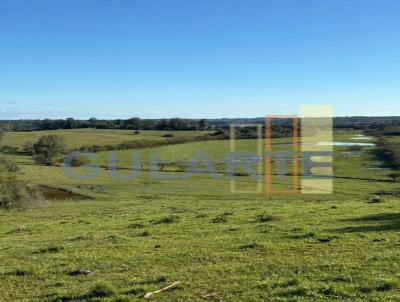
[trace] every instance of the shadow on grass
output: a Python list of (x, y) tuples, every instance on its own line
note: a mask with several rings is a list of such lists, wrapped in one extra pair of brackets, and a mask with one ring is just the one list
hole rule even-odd
[(360, 222), (371, 223), (367, 225), (350, 226), (346, 227), (332, 230), (332, 231), (344, 233), (349, 232), (347, 233), (360, 232), (371, 232), (392, 231), (396, 231), (400, 230), (400, 213), (383, 213), (379, 214), (369, 215), (345, 220), (351, 222)]

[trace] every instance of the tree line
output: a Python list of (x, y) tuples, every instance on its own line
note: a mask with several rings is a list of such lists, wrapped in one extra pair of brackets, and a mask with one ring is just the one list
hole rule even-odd
[[(110, 129), (149, 130), (183, 131), (190, 130), (228, 130), (230, 124), (265, 124), (265, 120), (263, 117), (255, 118), (232, 118), (210, 119), (183, 119), (179, 118), (163, 119), (142, 119), (138, 117), (133, 117), (128, 119), (115, 119), (111, 120), (103, 119), (91, 118), (87, 120), (81, 120), (72, 118), (60, 119), (26, 120), (0, 120), (0, 127), (8, 131), (22, 131), (47, 130), (85, 128)], [(373, 131), (389, 131), (394, 135), (400, 135), (400, 117), (333, 117), (333, 126), (337, 129), (347, 129)], [(273, 122), (273, 128), (280, 132), (279, 127), (285, 128), (289, 127), (292, 123), (291, 119), (280, 119)], [(299, 122), (301, 125), (301, 118)]]
[(141, 119), (137, 117), (131, 117), (133, 118), (125, 119), (105, 120), (93, 118), (86, 120), (78, 120), (73, 118), (61, 119), (26, 120), (18, 120), (0, 121), (0, 127), (8, 131), (29, 131), (48, 130), (67, 129), (86, 128), (109, 129), (145, 130), (155, 130), (178, 131), (200, 130), (202, 131), (209, 130), (213, 128), (206, 119), (194, 120), (176, 118), (166, 119)]

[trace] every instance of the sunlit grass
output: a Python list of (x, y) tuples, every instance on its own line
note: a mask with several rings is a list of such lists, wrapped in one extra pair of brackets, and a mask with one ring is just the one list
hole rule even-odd
[[(206, 301), (207, 295), (218, 301), (398, 301), (400, 297), (398, 279), (400, 212), (399, 197), (395, 194), (386, 196), (381, 203), (371, 203), (370, 198), (379, 191), (392, 192), (398, 191), (398, 185), (387, 177), (389, 170), (367, 169), (376, 161), (371, 155), (368, 148), (348, 153), (347, 147), (340, 147), (334, 151), (334, 194), (322, 195), (298, 195), (234, 194), (230, 193), (230, 180), (225, 176), (215, 179), (206, 174), (198, 173), (184, 179), (182, 171), (168, 171), (175, 179), (152, 179), (146, 163), (152, 150), (139, 150), (145, 163), (140, 176), (132, 180), (121, 180), (110, 177), (104, 168), (96, 178), (85, 180), (74, 179), (65, 174), (61, 167), (36, 166), (29, 157), (15, 157), (23, 169), (23, 177), (39, 184), (62, 188), (92, 197), (86, 200), (52, 201), (47, 206), (24, 211), (0, 211), (0, 260), (0, 287), (3, 299), (7, 301), (74, 301), (116, 301), (121, 298), (130, 301), (142, 301), (145, 293), (162, 288), (176, 281), (182, 282), (177, 287), (154, 296), (154, 301)], [(221, 160), (229, 149), (229, 141), (213, 141), (161, 147), (156, 150), (160, 160), (190, 160), (200, 149), (213, 161)], [(131, 166), (130, 150), (118, 151), (118, 167)], [(249, 176), (235, 177), (239, 185), (249, 190), (255, 188), (255, 182)], [(237, 148), (255, 150), (257, 142), (250, 140), (238, 142)], [(351, 138), (354, 133), (339, 133), (336, 139), (345, 140)], [(290, 184), (290, 179), (284, 180), (274, 179), (273, 185)], [(106, 153), (99, 153), (99, 163), (106, 164)], [(76, 168), (75, 172), (84, 173), (84, 168)], [(223, 164), (217, 170), (224, 171)]]

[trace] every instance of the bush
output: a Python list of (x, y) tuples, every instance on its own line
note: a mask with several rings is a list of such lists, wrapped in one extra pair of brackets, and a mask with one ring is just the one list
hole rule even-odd
[(0, 150), (2, 153), (11, 154), (17, 154), (18, 152), (18, 148), (13, 146), (5, 145), (1, 147)]
[(41, 195), (39, 191), (32, 186), (26, 183), (19, 181), (12, 177), (7, 179), (3, 179), (0, 183), (0, 207), (5, 208), (26, 208), (32, 205), (37, 205), (43, 200)]
[(38, 202), (42, 200), (40, 193), (30, 185), (25, 183), (17, 180), (19, 169), (15, 163), (8, 160), (0, 156), (0, 207), (5, 208), (10, 208), (17, 207), (21, 208)]
[(400, 145), (396, 143), (391, 142), (382, 137), (380, 137), (377, 143), (377, 147), (375, 151), (376, 156), (384, 161), (385, 161), (392, 167), (396, 169), (400, 169)]
[(49, 165), (53, 165), (58, 162), (61, 158), (66, 149), (65, 141), (60, 137), (56, 135), (47, 135), (49, 136), (44, 136), (39, 139), (33, 146), (35, 156), (34, 158), (36, 163), (39, 163)]
[(91, 162), (89, 158), (85, 156), (77, 156), (72, 159), (71, 164), (72, 167), (78, 167), (80, 166), (89, 164)]
[(174, 134), (164, 134), (163, 137), (166, 138), (170, 138), (174, 137)]

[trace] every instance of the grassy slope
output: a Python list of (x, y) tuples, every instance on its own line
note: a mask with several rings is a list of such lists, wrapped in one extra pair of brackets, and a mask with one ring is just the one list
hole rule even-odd
[[(58, 298), (82, 301), (100, 279), (117, 288), (118, 295), (131, 301), (140, 301), (143, 293), (160, 288), (178, 280), (182, 283), (177, 289), (161, 293), (154, 297), (154, 301), (206, 301), (200, 296), (214, 292), (216, 301), (399, 301), (398, 287), (400, 250), (398, 246), (400, 221), (398, 197), (387, 197), (383, 203), (367, 203), (373, 193), (382, 190), (396, 190), (399, 186), (387, 181), (387, 170), (369, 170), (373, 161), (367, 149), (349, 154), (343, 152), (346, 148), (337, 148), (335, 154), (335, 193), (331, 195), (297, 195), (229, 194), (229, 180), (222, 178), (215, 180), (206, 175), (197, 175), (190, 179), (164, 180), (150, 179), (147, 171), (134, 181), (119, 181), (111, 179), (104, 170), (95, 180), (79, 181), (65, 176), (60, 167), (44, 167), (30, 164), (30, 158), (18, 157), (27, 178), (39, 183), (72, 189), (97, 198), (91, 200), (54, 202), (43, 208), (26, 211), (0, 211), (0, 260), (0, 285), (2, 299), (12, 301), (54, 301)], [(212, 159), (220, 159), (229, 147), (228, 142), (214, 141), (162, 147), (157, 149), (161, 159), (186, 159), (201, 146)], [(119, 151), (121, 165), (129, 165), (130, 155), (125, 151)], [(76, 269), (89, 270), (94, 273), (87, 276), (68, 276)], [(257, 220), (257, 215), (272, 215), (276, 220), (264, 222)], [(253, 187), (254, 183), (246, 176), (237, 180), (245, 186)], [(348, 139), (351, 135), (341, 133), (336, 139)], [(165, 217), (174, 217), (171, 223), (154, 224), (154, 222), (169, 222)], [(99, 300), (114, 301), (115, 296)], [(18, 226), (24, 226), (26, 230), (18, 231)], [(149, 150), (142, 150), (144, 159)]]

